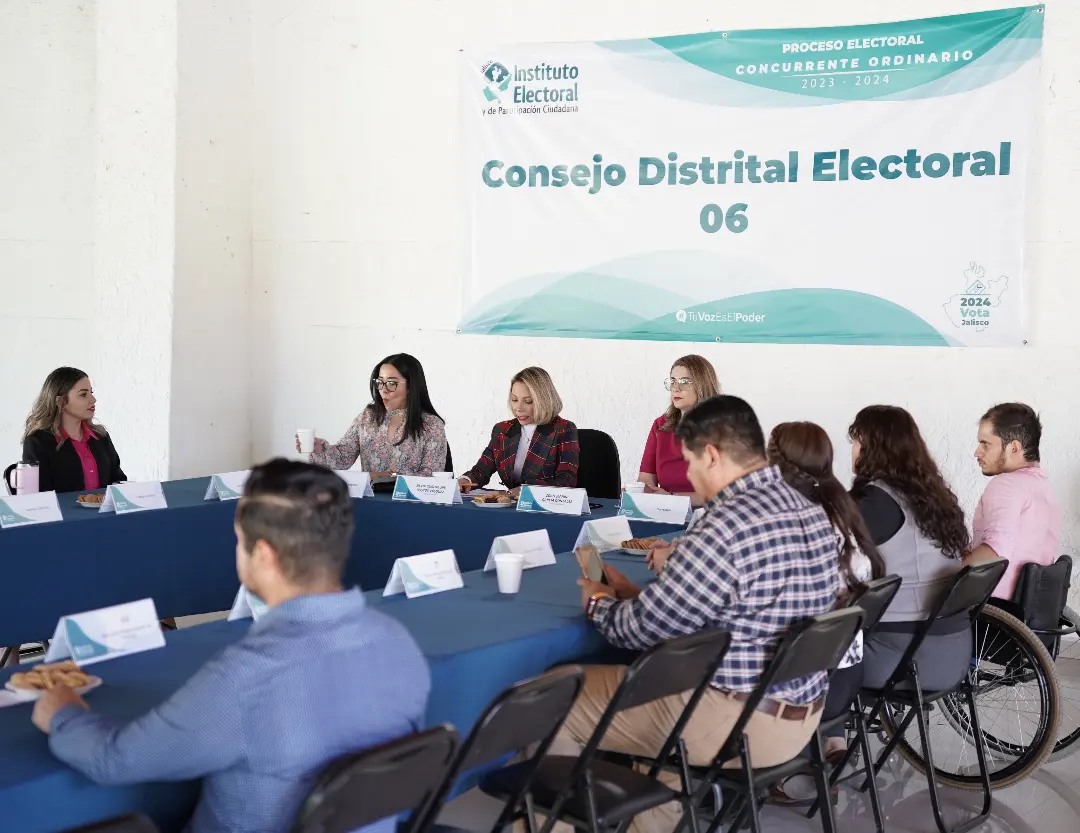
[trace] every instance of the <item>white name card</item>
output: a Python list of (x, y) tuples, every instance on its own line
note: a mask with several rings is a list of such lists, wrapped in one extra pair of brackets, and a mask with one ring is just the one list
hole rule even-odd
[(250, 593), (245, 586), (241, 585), (235, 598), (234, 603), (227, 617), (228, 621), (251, 618), (257, 621), (269, 610), (269, 606), (256, 596)]
[(681, 525), (686, 523), (691, 513), (690, 496), (635, 493), (624, 492), (622, 498), (618, 514), (630, 519)]
[(428, 477), (397, 475), (392, 497), (393, 501), (418, 502), (445, 505), (458, 504), (463, 503), (459, 484), (456, 480)]
[(350, 497), (356, 499), (373, 496), (373, 490), (371, 485), (370, 474), (367, 472), (352, 470), (335, 472), (348, 484)]
[(453, 549), (438, 552), (396, 559), (383, 595), (384, 597), (404, 593), (410, 599), (463, 587), (463, 582)]
[(163, 647), (165, 643), (153, 600), (148, 598), (138, 601), (62, 617), (55, 631), (44, 661), (51, 662), (71, 658), (81, 665), (85, 665), (130, 654)]
[(0, 529), (59, 521), (63, 520), (55, 491), (5, 497), (0, 497)]
[(609, 518), (598, 519), (585, 522), (574, 545), (574, 549), (587, 544), (593, 544), (601, 553), (621, 548), (622, 542), (632, 539), (633, 535), (627, 517), (618, 516)]
[(215, 499), (224, 500), (236, 500), (242, 496), (244, 485), (250, 474), (250, 470), (216, 474), (211, 477), (204, 499), (209, 500)]
[(160, 481), (147, 483), (128, 483), (108, 486), (104, 500), (99, 511), (100, 513), (113, 512), (120, 514), (157, 509), (167, 508), (166, 502)]
[(517, 506), (517, 511), (564, 514), (571, 515), (591, 514), (586, 490), (579, 488), (559, 488), (528, 485), (522, 486)]
[(502, 553), (517, 553), (524, 556), (524, 569), (555, 564), (556, 562), (548, 531), (543, 529), (534, 531), (496, 537), (493, 542), (483, 570), (487, 571), (495, 569), (494, 555)]

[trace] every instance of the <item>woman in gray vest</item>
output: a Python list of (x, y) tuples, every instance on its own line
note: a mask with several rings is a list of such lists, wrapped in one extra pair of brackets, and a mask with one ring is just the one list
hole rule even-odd
[[(970, 548), (970, 536), (961, 507), (930, 454), (913, 417), (901, 407), (875, 405), (862, 409), (847, 432), (852, 445), (852, 466), (855, 477), (852, 492), (885, 565), (885, 573), (900, 575), (904, 582), (875, 632), (866, 638), (864, 657), (864, 686), (875, 688), (883, 686), (895, 669), (920, 622), (924, 620), (950, 580), (962, 567), (961, 560)], [(968, 670), (972, 656), (971, 624), (965, 613), (935, 623), (915, 657), (923, 690), (940, 690), (954, 687)]]

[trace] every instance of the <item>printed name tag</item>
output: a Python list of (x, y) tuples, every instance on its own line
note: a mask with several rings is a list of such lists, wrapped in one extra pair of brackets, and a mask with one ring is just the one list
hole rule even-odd
[(524, 556), (524, 569), (547, 565), (556, 563), (547, 529), (496, 537), (493, 542), (483, 570), (487, 571), (495, 569), (494, 555), (504, 553), (516, 553)]
[(624, 517), (613, 517), (588, 521), (583, 526), (574, 545), (574, 549), (587, 544), (593, 544), (601, 553), (622, 548), (622, 542), (630, 540), (633, 536), (628, 519)]
[(128, 483), (108, 486), (104, 500), (99, 511), (100, 513), (113, 512), (124, 514), (133, 512), (167, 508), (160, 481), (149, 483)]
[(227, 618), (230, 621), (250, 618), (258, 621), (265, 612), (269, 609), (268, 605), (241, 585)]
[(409, 599), (463, 587), (463, 582), (453, 549), (438, 552), (396, 559), (383, 595), (385, 597), (405, 593)]
[(242, 496), (244, 485), (250, 474), (250, 470), (216, 474), (211, 477), (204, 499), (235, 500)]
[(591, 514), (586, 489), (576, 488), (561, 488), (534, 486), (522, 486), (517, 506), (517, 511), (552, 513), (572, 515)]
[(638, 520), (682, 525), (686, 523), (691, 513), (690, 497), (686, 496), (651, 494), (624, 492), (618, 512), (619, 515)]
[(62, 617), (55, 631), (44, 661), (51, 662), (71, 658), (81, 665), (85, 665), (130, 654), (163, 647), (165, 643), (153, 600), (149, 598), (138, 601)]
[(441, 479), (432, 477), (425, 477), (397, 475), (392, 500), (398, 501), (428, 503), (444, 505), (458, 504), (462, 503), (460, 487), (456, 480)]
[(351, 470), (345, 471), (337, 471), (336, 474), (340, 477), (348, 484), (350, 497), (357, 499), (373, 496), (373, 490), (371, 485), (370, 474), (367, 472)]
[(5, 528), (53, 522), (63, 520), (55, 491), (15, 496), (0, 497), (0, 528)]

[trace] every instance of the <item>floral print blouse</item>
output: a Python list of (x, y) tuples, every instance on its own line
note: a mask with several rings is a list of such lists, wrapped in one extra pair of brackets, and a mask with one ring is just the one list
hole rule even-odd
[[(345, 470), (351, 468), (359, 458), (363, 470), (370, 472), (391, 472), (409, 475), (429, 476), (432, 472), (445, 470), (447, 445), (443, 420), (433, 415), (424, 413), (422, 435), (416, 439), (407, 438), (397, 445), (405, 430), (404, 409), (388, 411), (382, 425), (376, 424), (373, 409), (368, 407), (358, 416), (338, 443), (326, 447), (325, 451), (312, 453), (309, 457), (310, 462), (326, 466), (335, 470)], [(402, 415), (401, 424), (393, 437), (388, 435), (390, 420), (397, 415)]]

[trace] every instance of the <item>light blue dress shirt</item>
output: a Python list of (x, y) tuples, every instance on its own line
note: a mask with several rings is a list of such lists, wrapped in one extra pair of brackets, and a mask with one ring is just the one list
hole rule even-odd
[[(417, 731), (423, 724), (431, 680), (426, 662), (410, 634), (399, 622), (366, 607), (363, 595), (356, 589), (338, 593), (300, 597), (271, 608), (242, 639), (213, 658), (164, 704), (124, 726), (73, 705), (58, 712), (51, 723), (50, 746), (56, 756), (102, 785), (203, 778), (201, 798), (187, 830), (191, 833), (276, 833), (289, 830), (298, 809), (323, 767), (332, 759)], [(378, 825), (393, 830), (392, 821)]]

